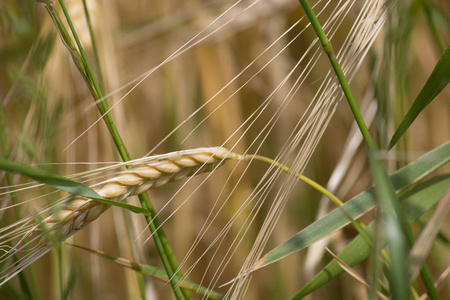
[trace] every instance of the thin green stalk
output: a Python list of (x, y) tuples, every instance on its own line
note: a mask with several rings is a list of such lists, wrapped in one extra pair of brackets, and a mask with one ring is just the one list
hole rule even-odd
[(83, 47), (74, 27), (70, 17), (68, 13), (63, 0), (59, 0), (62, 9), (76, 42), (80, 54), (82, 59), (82, 63), (84, 67), (85, 72), (95, 92), (93, 96), (94, 96), (97, 106), (102, 114), (102, 117), (106, 124), (112, 136), (114, 142), (123, 160), (126, 161), (130, 160), (131, 158), (128, 151), (125, 146), (121, 137), (108, 111), (107, 103), (103, 100), (98, 102), (98, 100), (103, 98), (103, 96), (97, 81), (90, 65)]
[[(402, 230), (410, 247), (414, 244), (415, 238), (411, 229), (404, 215), (392, 184), (386, 170), (376, 155), (376, 148), (368, 129), (359, 110), (350, 88), (334, 53), (332, 45), (328, 39), (307, 0), (299, 0), (326, 53), (334, 70), (363, 137), (368, 149), (372, 172), (377, 190), (378, 196), (384, 209), (383, 213), (385, 220), (384, 226), (390, 225)], [(421, 274), (429, 295), (432, 300), (439, 299), (437, 292), (425, 263), (422, 268)], [(403, 278), (402, 287), (398, 291), (396, 287), (391, 287), (395, 299), (409, 299), (405, 293), (407, 278)], [(400, 241), (393, 240), (393, 236), (387, 235), (390, 246)], [(406, 267), (404, 263), (400, 268), (399, 273), (406, 273)], [(402, 239), (402, 234), (394, 237)], [(392, 228), (385, 232), (391, 232)], [(399, 267), (393, 265), (393, 268)]]
[(90, 14), (88, 9), (86, 0), (83, 0), (83, 6), (87, 24), (89, 29), (90, 37), (92, 45), (92, 49), (94, 54), (95, 64), (97, 68), (98, 72), (97, 73), (99, 79), (99, 83), (102, 91), (106, 90), (105, 89), (105, 85), (103, 77), (101, 70), (100, 58), (99, 57), (97, 45), (92, 25)]
[[(80, 54), (83, 68), (88, 79), (87, 82), (99, 110), (110, 132), (114, 142), (123, 160), (127, 161), (131, 160), (131, 157), (108, 111), (109, 109), (107, 103), (104, 101), (98, 101), (99, 99), (103, 99), (103, 95), (91, 68), (85, 52), (79, 39), (70, 17), (64, 4), (63, 0), (59, 0), (62, 9), (76, 42)], [(142, 207), (147, 209), (150, 213), (150, 216), (146, 217), (147, 222), (152, 233), (158, 251), (171, 283), (176, 299), (182, 299), (179, 289), (173, 277), (173, 270), (178, 270), (178, 265), (165, 235), (161, 227), (157, 232), (156, 229), (159, 228), (160, 223), (156, 217), (156, 214), (150, 201), (146, 193), (138, 196)], [(191, 299), (190, 292), (182, 288), (181, 290), (185, 299)], [(52, 10), (48, 8), (49, 12), (57, 15), (56, 11)], [(79, 61), (74, 59), (75, 64), (79, 63)], [(177, 275), (182, 275), (179, 271)], [(140, 295), (144, 298), (146, 295)]]
[(50, 4), (48, 0), (44, 2), (47, 10), (55, 25), (60, 36), (61, 40), (64, 45), (68, 50), (80, 74), (86, 82), (88, 87), (93, 94), (94, 92), (89, 84), (89, 80), (85, 71), (83, 67), (82, 59), (75, 46), (72, 41), (70, 36), (63, 24), (57, 12), (51, 4)]
[[(97, 71), (98, 80), (99, 80), (100, 91), (105, 91), (105, 85), (100, 62), (96, 40), (93, 29), (90, 15), (86, 0), (83, 0), (83, 6), (87, 24), (88, 26), (92, 48), (94, 56), (95, 64)], [(146, 294), (145, 279), (144, 275), (138, 273), (136, 274), (139, 290), (139, 292), (142, 299), (146, 299)], [(132, 256), (134, 260), (138, 260), (139, 256), (138, 249), (134, 243), (132, 243), (131, 248)], [(134, 231), (133, 226), (127, 226), (128, 235), (130, 240), (135, 239), (136, 235)], [(132, 224), (131, 219), (132, 218), (129, 211), (124, 210), (123, 213), (126, 220), (127, 224)]]
[(355, 220), (341, 207), (345, 204), (336, 196), (325, 188), (316, 182), (309, 178), (298, 173), (292, 172), (290, 168), (274, 160), (267, 157), (253, 154), (248, 154), (241, 157), (248, 161), (256, 160), (267, 163), (285, 172), (294, 176), (298, 179), (302, 181), (331, 200), (337, 207), (341, 209), (342, 213), (350, 220), (352, 224), (355, 228), (365, 239), (368, 244), (372, 246), (372, 242), (367, 236), (364, 232), (365, 226), (360, 220)]
[[(95, 85), (91, 84), (93, 82), (92, 78), (94, 78), (91, 71), (91, 73), (86, 72), (86, 65), (89, 65), (87, 61), (88, 60), (84, 60), (77, 50), (69, 34), (63, 24), (60, 18), (58, 13), (54, 10), (53, 6), (46, 5), (46, 7), (50, 15), (54, 21), (63, 42), (66, 47), (71, 55), (77, 68), (84, 79), (91, 93), (94, 97), (94, 99), (98, 99), (98, 93), (95, 89)], [(139, 289), (140, 294), (142, 299), (145, 299), (146, 292), (145, 291), (145, 278), (140, 274), (136, 274), (137, 278)], [(71, 29), (77, 39), (78, 37), (72, 25)], [(68, 20), (69, 24), (72, 24), (71, 20)], [(67, 13), (64, 6), (63, 11)], [(112, 119), (107, 121), (112, 122)], [(68, 15), (66, 13), (66, 18)]]
[(100, 88), (98, 84), (88, 60), (86, 54), (79, 38), (77, 34), (69, 14), (66, 8), (63, 0), (59, 0), (62, 9), (69, 26), (73, 35), (82, 59), (81, 62), (88, 77), (96, 92), (100, 92)]

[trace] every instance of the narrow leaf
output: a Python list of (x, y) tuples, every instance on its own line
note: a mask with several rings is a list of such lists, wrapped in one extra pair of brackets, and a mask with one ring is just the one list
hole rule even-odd
[(23, 175), (45, 184), (53, 187), (60, 190), (63, 190), (72, 194), (81, 196), (92, 199), (102, 199), (106, 200), (99, 195), (94, 191), (85, 185), (79, 182), (51, 173), (47, 171), (23, 165), (4, 159), (0, 159), (0, 169), (11, 172), (16, 173)]
[(392, 148), (406, 131), (423, 109), (445, 88), (450, 81), (450, 45), (441, 57), (427, 81), (402, 121), (394, 134), (388, 146), (388, 150)]
[(0, 159), (0, 169), (11, 172), (20, 174), (26, 176), (44, 184), (51, 186), (59, 190), (62, 190), (74, 195), (78, 195), (109, 205), (115, 206), (129, 210), (135, 213), (147, 214), (150, 213), (146, 209), (128, 204), (106, 199), (97, 194), (96, 192), (87, 186), (79, 182), (51, 173), (47, 171), (23, 165), (4, 159)]

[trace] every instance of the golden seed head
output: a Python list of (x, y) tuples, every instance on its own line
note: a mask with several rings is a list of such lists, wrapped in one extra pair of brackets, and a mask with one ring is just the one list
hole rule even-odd
[[(223, 160), (235, 158), (239, 156), (222, 147), (213, 147), (209, 148), (201, 148), (177, 152), (156, 156), (152, 162), (152, 157), (146, 158), (147, 163), (119, 173), (113, 178), (100, 183), (101, 187), (94, 190), (102, 197), (117, 201), (121, 201), (128, 196), (142, 193), (150, 189), (154, 189), (162, 186), (171, 181), (176, 181), (194, 175), (211, 171), (218, 167)], [(69, 202), (64, 208), (48, 217), (45, 221), (48, 224), (54, 224), (51, 230), (55, 232), (55, 237), (58, 241), (62, 241), (91, 222), (98, 218), (110, 206), (100, 202), (82, 197), (78, 197)]]

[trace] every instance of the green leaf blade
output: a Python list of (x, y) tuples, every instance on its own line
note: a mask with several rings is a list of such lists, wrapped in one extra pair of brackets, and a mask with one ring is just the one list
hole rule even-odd
[(48, 185), (57, 189), (62, 190), (74, 195), (77, 195), (103, 203), (108, 205), (115, 206), (125, 209), (135, 213), (149, 214), (148, 210), (143, 208), (124, 203), (119, 202), (104, 198), (99, 195), (93, 190), (82, 183), (51, 173), (47, 171), (23, 165), (4, 159), (0, 159), (0, 169), (11, 172), (20, 174), (42, 183)]
[(23, 165), (4, 159), (0, 159), (0, 169), (11, 172), (20, 174), (42, 183), (53, 187), (59, 190), (65, 191), (71, 194), (78, 195), (88, 198), (93, 199), (102, 199), (107, 200), (103, 198), (90, 188), (83, 184), (59, 175), (54, 174), (47, 171)]

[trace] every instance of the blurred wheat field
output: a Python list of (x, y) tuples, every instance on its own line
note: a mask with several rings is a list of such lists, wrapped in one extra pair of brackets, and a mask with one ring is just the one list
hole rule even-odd
[[(65, 0), (67, 7), (90, 61), (94, 62), (96, 45), (100, 63), (102, 88), (110, 106), (112, 118), (133, 158), (201, 147), (223, 146), (237, 153), (257, 153), (280, 161), (325, 186), (344, 153), (353, 123), (351, 112), (338, 91), (321, 126), (310, 129), (315, 139), (300, 138), (297, 144), (291, 145), (300, 126), (307, 124), (304, 112), (311, 113), (310, 103), (327, 78), (330, 67), (325, 55), (317, 56), (321, 48), (297, 0), (268, 1), (87, 1), (95, 38), (92, 45), (81, 0)], [(0, 5), (0, 93), (5, 114), (4, 126), (7, 148), (1, 154), (11, 160), (65, 175), (91, 170), (120, 160), (107, 128), (102, 120), (89, 89), (74, 64), (43, 4), (30, 0), (20, 2), (3, 0)], [(209, 175), (200, 175), (186, 182), (175, 182), (148, 193), (181, 268), (188, 279), (225, 294), (230, 286), (219, 287), (237, 276), (250, 252), (278, 194), (287, 191), (284, 209), (262, 248), (264, 254), (316, 220), (319, 209), (327, 211), (335, 207), (321, 204), (321, 195), (304, 184), (298, 183), (260, 163), (228, 162)], [(450, 2), (422, 0), (385, 3), (390, 9), (386, 22), (350, 84), (363, 113), (376, 106), (370, 130), (379, 147), (384, 149), (411, 103), (420, 90), (442, 54), (430, 30), (424, 7), (431, 8), (445, 47), (449, 40)], [(137, 273), (79, 248), (63, 245), (34, 263), (38, 287), (42, 299), (140, 299)], [(144, 218), (115, 207), (65, 242), (104, 252), (109, 255), (163, 268)], [(241, 299), (281, 299), (291, 296), (332, 258), (325, 252), (314, 258), (305, 250), (254, 273)], [(419, 156), (450, 140), (450, 91), (447, 86), (416, 120), (399, 146), (386, 158), (389, 172), (416, 160)], [(320, 22), (330, 21), (329, 33), (336, 52), (341, 49), (366, 1), (315, 1)], [(364, 145), (357, 147), (334, 193), (344, 200), (350, 199), (372, 184)], [(309, 299), (367, 299), (366, 289), (346, 273), (311, 295)], [(18, 193), (21, 214), (31, 214), (62, 196), (44, 187)], [(439, 277), (450, 265), (448, 245), (436, 242), (427, 260), (433, 278)], [(173, 293), (169, 284), (145, 277), (147, 299), (172, 299)], [(347, 227), (328, 238), (328, 247), (337, 254), (358, 232)], [(16, 277), (0, 288), (0, 299), (27, 299)], [(1, 209), (1, 227), (15, 221), (13, 209)], [(439, 290), (442, 298), (450, 297), (450, 285), (447, 277)], [(10, 194), (1, 194), (1, 208), (10, 206)], [(198, 34), (208, 37), (195, 45), (185, 44)], [(369, 264), (363, 263), (354, 268), (361, 274), (368, 274)], [(14, 174), (14, 185), (28, 183), (29, 179)], [(448, 217), (441, 229), (442, 235), (450, 237)], [(259, 185), (275, 173), (270, 189)], [(3, 170), (0, 176), (2, 188), (9, 186)], [(186, 51), (160, 66), (178, 50)], [(139, 207), (139, 200), (130, 197), (127, 202)], [(448, 164), (439, 173), (449, 172)], [(296, 150), (303, 155), (299, 163)], [(373, 219), (370, 213), (363, 221)]]

